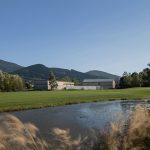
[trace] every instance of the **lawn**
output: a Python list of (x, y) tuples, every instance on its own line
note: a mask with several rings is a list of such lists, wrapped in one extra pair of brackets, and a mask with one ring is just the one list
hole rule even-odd
[(19, 110), (28, 109), (38, 108), (52, 106), (57, 106), (71, 104), (88, 102), (92, 102), (104, 100), (129, 100), (150, 99), (150, 88), (132, 88), (130, 89), (102, 90), (90, 90), (86, 91), (82, 90), (76, 91), (41, 91), (11, 92), (0, 92), (0, 112), (9, 111)]

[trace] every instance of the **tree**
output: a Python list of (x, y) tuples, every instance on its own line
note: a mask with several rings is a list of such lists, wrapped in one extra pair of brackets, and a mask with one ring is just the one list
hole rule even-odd
[(149, 68), (145, 68), (141, 74), (142, 74), (143, 84), (144, 87), (149, 87), (150, 85), (150, 69)]
[(141, 80), (139, 74), (136, 72), (135, 72), (131, 74), (131, 87), (140, 87), (141, 85)]
[(32, 89), (32, 83), (31, 85), (30, 81), (25, 81), (25, 88), (29, 90), (30, 89)]
[(148, 67), (144, 69), (143, 70), (143, 71), (139, 73), (135, 72), (131, 74), (126, 72), (125, 72), (121, 78), (120, 79), (119, 87), (122, 88), (138, 87), (142, 87), (140, 86), (146, 87), (150, 87), (150, 68), (150, 63), (148, 64), (147, 64), (149, 67)]
[(14, 75), (10, 74), (0, 71), (0, 91), (8, 91), (6, 92), (12, 91), (16, 91), (23, 90), (24, 86), (24, 82), (23, 82), (22, 78), (17, 75)]
[(4, 79), (5, 77), (2, 71), (0, 71), (0, 91), (4, 91)]
[(49, 74), (49, 82), (50, 90), (53, 90), (57, 88), (58, 84), (57, 84), (55, 76), (53, 72), (51, 71)]
[(61, 79), (64, 81), (71, 82), (71, 78), (69, 76), (65, 76)]
[(124, 72), (122, 77), (120, 79), (120, 83), (119, 84), (120, 88), (128, 88), (133, 87), (131, 85), (132, 77), (131, 79), (131, 74), (126, 72)]
[(75, 78), (71, 81), (74, 82), (75, 85), (81, 85), (81, 82), (77, 79)]

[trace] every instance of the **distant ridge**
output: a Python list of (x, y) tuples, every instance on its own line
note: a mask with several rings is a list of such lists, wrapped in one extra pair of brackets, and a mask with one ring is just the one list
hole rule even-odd
[(33, 65), (26, 67), (20, 69), (13, 72), (15, 74), (17, 74), (26, 79), (47, 79), (48, 77), (49, 72), (49, 68), (41, 64), (36, 64), (34, 65)]
[(12, 72), (17, 70), (23, 68), (23, 67), (17, 64), (10, 62), (2, 60), (0, 60), (0, 70), (7, 72)]
[(2, 60), (0, 60), (0, 70), (11, 73), (20, 75), (22, 77), (27, 80), (42, 79), (48, 79), (49, 72), (52, 70), (53, 71), (55, 75), (57, 80), (63, 80), (67, 78), (67, 79), (83, 81), (83, 79), (99, 79), (97, 78), (104, 79), (113, 79), (118, 80), (119, 78), (119, 76), (104, 72), (103, 71), (93, 70), (85, 73), (71, 69), (72, 70), (60, 68), (50, 68), (42, 64), (35, 64), (27, 67), (23, 67), (17, 64), (9, 62)]
[(96, 70), (93, 70), (86, 72), (87, 74), (95, 76), (102, 79), (108, 78), (106, 79), (112, 79), (119, 80), (120, 76), (119, 76), (105, 72)]
[(68, 77), (71, 79), (76, 79), (80, 81), (81, 81), (86, 78), (98, 78), (96, 77), (95, 76), (84, 73), (71, 69), (71, 70), (59, 68), (49, 68), (44, 65), (40, 64), (37, 64), (33, 65), (26, 67), (20, 69), (12, 73), (18, 74), (24, 78), (27, 79), (48, 79), (49, 72), (52, 71), (53, 71), (55, 75), (57, 80), (63, 80), (63, 78)]

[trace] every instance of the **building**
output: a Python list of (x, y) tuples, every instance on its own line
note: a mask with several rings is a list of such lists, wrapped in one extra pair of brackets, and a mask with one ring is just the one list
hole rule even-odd
[[(50, 90), (49, 81), (47, 80), (34, 80), (34, 89), (37, 90)], [(58, 85), (57, 88), (57, 90), (62, 90), (67, 88), (65, 87), (69, 87), (74, 86), (74, 82), (60, 81), (56, 81)]]
[(116, 85), (115, 80), (111, 79), (84, 79), (83, 82), (83, 86), (99, 86), (101, 90), (102, 89), (114, 89)]
[(73, 87), (74, 86), (74, 82), (61, 81), (57, 81), (58, 86), (57, 89), (60, 90), (67, 89), (67, 87)]
[(49, 88), (49, 84), (47, 80), (34, 80), (34, 90), (48, 90)]
[(69, 90), (100, 90), (101, 89), (100, 86), (67, 86), (66, 89)]

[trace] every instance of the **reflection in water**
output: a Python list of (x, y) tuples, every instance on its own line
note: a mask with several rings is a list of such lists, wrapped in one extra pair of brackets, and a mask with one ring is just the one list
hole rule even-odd
[[(43, 139), (37, 127), (30, 123), (23, 123), (17, 118), (11, 115), (0, 115), (0, 150), (10, 150), (8, 149), (16, 150), (20, 150), (20, 149), (24, 150), (28, 149), (33, 150), (48, 150), (46, 149), (64, 150), (68, 149), (73, 150), (101, 150), (106, 149), (104, 150), (137, 149), (149, 149), (150, 145), (149, 143), (150, 139), (150, 116), (149, 109), (146, 108), (150, 104), (142, 101), (140, 102), (125, 102), (127, 103), (121, 102), (109, 103), (102, 103), (97, 105), (93, 103), (87, 104), (87, 108), (80, 105), (80, 109), (76, 110), (72, 109), (68, 106), (68, 111), (76, 114), (80, 114), (80, 117), (76, 116), (74, 120), (77, 120), (75, 122), (79, 123), (78, 129), (83, 127), (84, 128), (88, 128), (91, 126), (87, 136), (85, 136), (85, 131), (83, 137), (77, 129), (76, 131), (79, 135), (75, 139), (72, 135), (69, 129), (62, 129), (54, 127), (51, 131), (52, 137), (47, 139), (47, 143)], [(95, 129), (98, 124), (101, 125), (102, 130)], [(119, 119), (118, 113), (122, 115), (123, 118)], [(108, 129), (105, 125), (111, 123)], [(128, 117), (132, 111), (132, 116)], [(49, 131), (46, 132), (50, 135)], [(124, 118), (128, 118), (126, 121)], [(113, 123), (110, 121), (115, 121)], [(83, 124), (87, 122), (88, 124)], [(134, 107), (138, 105), (138, 107)], [(58, 113), (59, 115), (62, 113)]]
[(30, 122), (34, 124), (40, 129), (42, 136), (48, 139), (51, 139), (52, 137), (50, 133), (50, 130), (54, 128), (69, 129), (71, 133), (72, 136), (77, 136), (80, 134), (84, 136), (88, 134), (89, 129), (93, 128), (98, 129), (106, 127), (110, 122), (115, 121), (121, 118), (122, 117), (127, 118), (131, 113), (134, 109), (137, 104), (144, 105), (149, 105), (150, 101), (104, 101), (106, 102), (88, 103), (80, 104), (64, 106), (60, 107), (52, 107), (41, 109), (28, 110), (26, 111), (14, 112), (10, 113), (18, 117), (21, 121), (26, 122)]

